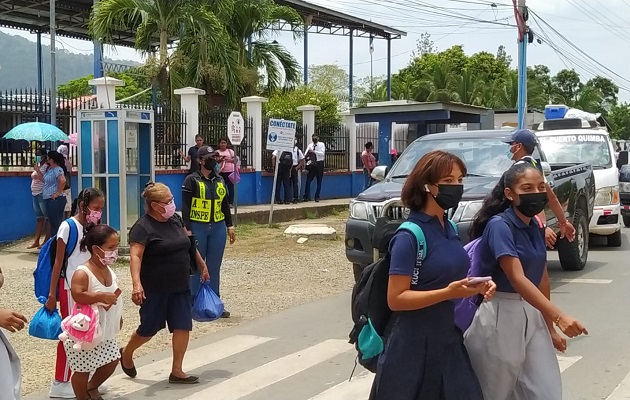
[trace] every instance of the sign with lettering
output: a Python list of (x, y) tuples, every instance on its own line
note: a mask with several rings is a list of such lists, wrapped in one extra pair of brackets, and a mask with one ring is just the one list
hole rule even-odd
[(606, 142), (606, 138), (604, 135), (592, 134), (582, 134), (580, 135), (563, 135), (545, 136), (541, 136), (537, 138), (542, 142), (565, 143), (573, 143), (596, 142), (601, 143)]
[(241, 144), (244, 138), (244, 120), (240, 112), (234, 110), (229, 117), (227, 123), (227, 134), (231, 144), (237, 146)]
[(292, 152), (294, 147), (294, 142), (297, 123), (293, 121), (278, 119), (270, 119), (268, 127), (267, 141), (266, 150), (276, 150), (280, 153), (285, 151)]

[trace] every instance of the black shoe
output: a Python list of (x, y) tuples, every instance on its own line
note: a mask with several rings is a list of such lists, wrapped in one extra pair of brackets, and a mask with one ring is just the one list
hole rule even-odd
[(120, 361), (120, 365), (124, 373), (131, 378), (135, 378), (137, 375), (137, 371), (135, 367), (127, 368), (124, 366), (122, 361), (124, 348), (120, 348), (120, 357), (121, 355)]
[(320, 200), (321, 199), (317, 198), (316, 197), (315, 202), (319, 203), (317, 202), (320, 202)]
[(186, 378), (180, 378), (176, 376), (171, 373), (169, 377), (169, 383), (172, 384), (195, 384), (199, 383), (199, 378), (196, 376), (191, 375)]
[(224, 311), (221, 316), (221, 318), (230, 318), (230, 314), (231, 315), (229, 311)]

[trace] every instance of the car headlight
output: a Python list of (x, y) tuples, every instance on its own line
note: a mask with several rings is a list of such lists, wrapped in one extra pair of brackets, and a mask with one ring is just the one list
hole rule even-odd
[(620, 188), (620, 192), (629, 193), (630, 193), (630, 182), (620, 182), (619, 186)]
[(354, 200), (350, 202), (349, 209), (350, 218), (362, 220), (368, 220), (368, 212), (367, 203), (362, 201), (354, 201)]
[(457, 222), (464, 221), (472, 220), (476, 215), (482, 207), (483, 201), (479, 199), (479, 201), (460, 202), (456, 210), (453, 215), (453, 220)]
[(595, 200), (595, 206), (605, 206), (617, 204), (619, 203), (619, 188), (616, 186), (612, 186), (610, 187), (606, 187), (598, 189), (596, 193)]

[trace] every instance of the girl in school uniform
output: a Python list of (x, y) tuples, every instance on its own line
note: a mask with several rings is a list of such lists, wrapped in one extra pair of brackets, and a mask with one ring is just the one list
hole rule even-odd
[[(116, 276), (111, 267), (117, 260), (119, 239), (116, 230), (107, 225), (95, 225), (85, 236), (81, 243), (81, 250), (89, 252), (91, 258), (83, 265), (79, 266), (73, 275), (71, 283), (71, 291), (74, 301), (79, 304), (98, 305), (99, 322), (102, 335), (102, 342), (93, 349), (87, 350), (77, 350), (73, 348), (74, 342), (70, 340), (65, 340), (64, 345), (72, 371), (72, 387), (77, 400), (102, 400), (99, 388), (113, 373), (117, 367), (120, 356), (119, 348), (116, 337), (120, 330), (122, 323), (123, 302), (119, 297), (120, 293)], [(90, 380), (91, 371), (93, 375)]]
[(566, 340), (554, 329), (555, 324), (568, 338), (588, 333), (583, 325), (574, 318), (564, 313), (550, 301), (550, 289), (549, 278), (546, 268), (546, 253), (544, 236), (539, 225), (533, 218), (545, 208), (547, 197), (544, 179), (539, 170), (529, 163), (517, 163), (506, 171), (498, 184), (484, 203), (472, 226), (472, 238), (482, 237), (479, 247), (482, 275), (490, 275), (497, 284), (497, 292), (494, 298), (481, 304), (471, 325), (465, 334), (465, 341), (473, 366), (482, 386), (484, 397), (489, 400), (562, 400), (561, 376), (554, 348), (560, 351), (566, 350)]
[(463, 298), (482, 293), (487, 299), (492, 297), (495, 286), (492, 281), (468, 287), (469, 259), (453, 227), (445, 217), (445, 211), (457, 205), (462, 197), (463, 189), (462, 180), (466, 173), (466, 169), (462, 161), (454, 155), (443, 151), (433, 151), (422, 157), (408, 178), (402, 192), (402, 202), (411, 210), (408, 220), (419, 225), (424, 232), (427, 249), (426, 256), (421, 266), (417, 266), (418, 243), (413, 233), (403, 230), (397, 232), (389, 244), (390, 266), (388, 288), (388, 302), (393, 314), (386, 330), (385, 348), (379, 359), (369, 400), (483, 400), (481, 388), (470, 363), (463, 341), (462, 334), (454, 325), (454, 299)]

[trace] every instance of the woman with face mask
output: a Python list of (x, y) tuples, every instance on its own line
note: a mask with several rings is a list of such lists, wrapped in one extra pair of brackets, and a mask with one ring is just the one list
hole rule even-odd
[(561, 376), (554, 348), (560, 351), (566, 350), (566, 341), (556, 330), (554, 325), (570, 338), (588, 333), (583, 325), (574, 318), (564, 313), (550, 301), (550, 286), (546, 263), (546, 253), (544, 237), (541, 233), (542, 227), (534, 217), (542, 211), (548, 201), (544, 179), (539, 170), (530, 163), (517, 163), (505, 172), (498, 184), (485, 201), (471, 228), (471, 239), (482, 237), (477, 249), (480, 253), (481, 275), (492, 276), (497, 285), (497, 293), (491, 301), (482, 302), (470, 327), (465, 334), (465, 342), (474, 368), (478, 376), (486, 399), (499, 400), (517, 399), (528, 400), (562, 400)]
[[(182, 215), (186, 229), (194, 235), (197, 241), (198, 250), (208, 267), (210, 278), (210, 286), (217, 296), (220, 296), (220, 270), (228, 235), (232, 245), (235, 240), (235, 236), (226, 185), (224, 180), (220, 175), (219, 155), (211, 146), (204, 146), (198, 150), (198, 159), (201, 167), (199, 171), (188, 176), (184, 181), (182, 188)], [(200, 277), (198, 272), (190, 277), (190, 289), (193, 301), (200, 287)], [(224, 311), (223, 317), (228, 318), (231, 313)]]
[(488, 300), (493, 294), (495, 287), (492, 281), (473, 285), (468, 283), (467, 274), (470, 262), (454, 228), (445, 216), (445, 211), (457, 205), (462, 197), (463, 189), (462, 181), (467, 169), (461, 160), (450, 152), (432, 151), (421, 158), (407, 179), (402, 191), (402, 202), (410, 211), (408, 221), (418, 225), (423, 231), (427, 247), (426, 258), (418, 265), (418, 242), (415, 235), (407, 230), (399, 230), (391, 240), (389, 247), (390, 267), (387, 294), (388, 304), (393, 313), (385, 332), (384, 352), (379, 357), (377, 370), (369, 400), (483, 400), (480, 386), (468, 358), (461, 333), (454, 325), (454, 300), (482, 293)]
[[(182, 219), (175, 213), (176, 207), (173, 196), (167, 185), (149, 182), (142, 194), (145, 201), (146, 213), (132, 227), (129, 234), (130, 250), (130, 265), (133, 289), (132, 294), (132, 301), (139, 306), (140, 324), (125, 347), (120, 350), (122, 371), (130, 377), (135, 378), (137, 374), (133, 361), (134, 352), (167, 326), (172, 335), (173, 359), (169, 382), (173, 384), (193, 384), (198, 382), (198, 377), (184, 373), (183, 362), (192, 328), (192, 307), (190, 301), (189, 282), (191, 261), (189, 249), (191, 245)], [(201, 279), (205, 281), (208, 277), (207, 268), (201, 256), (197, 254), (197, 264), (201, 271)]]
[(116, 337), (120, 330), (122, 322), (123, 302), (116, 275), (111, 267), (116, 262), (118, 255), (119, 238), (116, 230), (107, 225), (96, 225), (87, 232), (80, 244), (81, 250), (90, 254), (90, 258), (85, 264), (78, 267), (71, 280), (71, 291), (73, 299), (77, 304), (92, 305), (97, 306), (102, 342), (94, 348), (78, 350), (73, 348), (74, 340), (65, 340), (64, 345), (73, 373), (71, 378), (73, 390), (77, 400), (102, 399), (99, 388), (113, 373), (117, 367), (120, 356), (118, 344)]
[[(62, 222), (57, 232), (56, 257), (53, 268), (49, 293), (45, 306), (51, 313), (57, 306), (59, 301), (59, 310), (63, 319), (68, 316), (74, 305), (74, 301), (70, 292), (70, 283), (75, 272), (80, 265), (84, 265), (90, 258), (89, 251), (81, 249), (79, 244), (90, 229), (100, 223), (102, 212), (105, 205), (105, 199), (103, 193), (95, 188), (85, 188), (72, 203), (72, 217)], [(63, 398), (74, 398), (74, 393), (70, 381), (72, 371), (62, 342), (58, 342), (55, 375), (50, 388), (50, 397)], [(65, 278), (60, 277), (66, 248), (70, 241), (71, 234), (77, 238), (74, 249), (69, 249), (65, 274)], [(58, 290), (58, 298), (56, 294)]]

